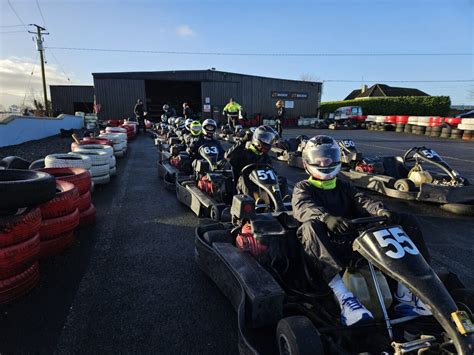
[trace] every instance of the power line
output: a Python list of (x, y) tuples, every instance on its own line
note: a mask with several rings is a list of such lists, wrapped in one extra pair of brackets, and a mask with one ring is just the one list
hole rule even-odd
[(25, 29), (27, 32), (28, 30), (28, 29), (24, 22), (18, 14), (11, 3), (10, 0), (7, 0), (8, 3), (11, 9), (14, 13), (22, 25)]
[(462, 52), (454, 53), (384, 53), (273, 53), (229, 52), (201, 52), (179, 51), (146, 50), (116, 49), (92, 48), (76, 47), (48, 47), (50, 48), (60, 50), (86, 51), (105, 52), (130, 53), (164, 54), (183, 55), (204, 55), (227, 56), (250, 56), (273, 57), (367, 57), (371, 56), (375, 57), (398, 56), (472, 56), (473, 53)]
[(36, 4), (39, 11), (41, 17), (45, 26), (46, 28), (47, 26), (47, 25), (41, 9), (39, 3), (39, 2), (40, 1), (36, 0)]
[(70, 79), (65, 70), (64, 69), (64, 68), (55, 55), (53, 51), (49, 48), (46, 49), (48, 49), (50, 54), (51, 54), (53, 58), (56, 62), (67, 79), (69, 82), (70, 80)]
[(17, 33), (29, 33), (24, 31), (25, 30), (21, 30), (19, 31), (4, 31), (0, 32), (0, 34), (4, 34)]
[(0, 25), (0, 28), (6, 28), (19, 27), (23, 27), (23, 25), (21, 24), (17, 24), (19, 25)]

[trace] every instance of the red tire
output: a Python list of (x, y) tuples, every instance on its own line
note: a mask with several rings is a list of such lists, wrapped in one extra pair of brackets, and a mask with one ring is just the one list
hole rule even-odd
[(59, 254), (69, 247), (74, 243), (75, 239), (74, 233), (75, 232), (71, 231), (64, 234), (54, 239), (43, 241), (40, 242), (39, 258), (42, 259), (48, 258)]
[(89, 171), (84, 169), (78, 168), (73, 168), (68, 167), (64, 168), (43, 168), (38, 170), (48, 173), (56, 177), (57, 180), (61, 180), (69, 182), (75, 185), (78, 190), (80, 195), (84, 194), (91, 189), (91, 175)]
[(57, 238), (62, 235), (73, 230), (78, 227), (80, 220), (80, 214), (78, 209), (76, 208), (73, 212), (67, 215), (55, 218), (48, 219), (44, 219), (40, 228), (39, 232), (41, 237), (41, 241), (43, 241)]
[(89, 208), (92, 202), (91, 193), (89, 190), (88, 192), (84, 194), (79, 196), (78, 202), (78, 206), (79, 212), (83, 212)]
[(67, 215), (73, 212), (78, 206), (79, 192), (75, 185), (69, 182), (61, 180), (56, 180), (56, 184), (57, 192), (55, 198), (44, 204), (40, 205), (43, 220), (44, 219), (48, 219), (55, 218)]
[(8, 278), (21, 273), (27, 269), (38, 260), (40, 237), (38, 232), (34, 237), (26, 240), (20, 243), (3, 248), (0, 248), (0, 280)]
[(25, 294), (35, 287), (39, 280), (39, 265), (37, 261), (25, 271), (10, 278), (2, 280), (0, 280), (0, 304), (6, 303), (24, 295)]
[(446, 117), (445, 122), (449, 124), (449, 125), (456, 126), (461, 123), (462, 118), (447, 118)]
[(6, 218), (3, 217), (0, 221), (0, 248), (6, 247), (20, 243), (23, 241), (31, 238), (38, 233), (42, 221), (41, 214), (41, 210), (37, 207), (32, 209), (21, 209), (20, 212), (13, 216)]
[(92, 203), (89, 208), (85, 211), (80, 214), (80, 222), (79, 226), (82, 227), (84, 227), (90, 225), (94, 223), (96, 219), (96, 210), (94, 205)]
[(396, 116), (396, 123), (399, 124), (407, 124), (408, 122), (408, 120), (409, 116)]
[(385, 123), (391, 124), (395, 124), (396, 122), (396, 117), (398, 116), (386, 116), (385, 119)]

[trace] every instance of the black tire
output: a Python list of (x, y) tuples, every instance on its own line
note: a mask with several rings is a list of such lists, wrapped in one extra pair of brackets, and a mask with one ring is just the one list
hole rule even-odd
[(460, 289), (455, 289), (450, 292), (451, 295), (454, 300), (460, 309), (461, 310), (465, 311), (470, 315), (472, 320), (474, 314), (474, 291), (473, 289), (463, 288), (458, 288)]
[(230, 207), (226, 207), (222, 212), (221, 215), (221, 222), (231, 222), (232, 216), (231, 218)]
[(209, 215), (211, 219), (217, 222), (221, 220), (222, 211), (226, 208), (226, 205), (222, 204), (214, 204), (210, 206)]
[(432, 131), (430, 134), (431, 137), (439, 137), (440, 135), (440, 131)]
[(397, 124), (396, 127), (396, 132), (400, 133), (404, 132), (405, 126), (404, 124)]
[(16, 169), (27, 170), (30, 164), (31, 163), (22, 158), (15, 156), (10, 156), (3, 158), (0, 162), (0, 166), (6, 169)]
[(451, 134), (452, 130), (453, 129), (449, 126), (444, 126), (443, 128), (442, 126), (441, 133), (442, 134), (444, 133)]
[(428, 127), (430, 126), (426, 127), (425, 131), (425, 135), (430, 136), (430, 135), (432, 131), (432, 127)]
[(442, 126), (433, 126), (432, 128), (431, 126), (431, 131), (434, 132), (441, 132), (442, 128)]
[(217, 242), (222, 243), (232, 243), (232, 237), (229, 231), (223, 230), (210, 230), (212, 231), (205, 232), (203, 235), (203, 239), (210, 245)]
[(470, 204), (451, 203), (447, 203), (440, 206), (441, 208), (442, 209), (451, 213), (456, 214), (468, 216), (474, 216), (474, 203)]
[(50, 200), (56, 196), (56, 180), (52, 175), (42, 172), (27, 170), (0, 170), (0, 209), (6, 209), (28, 207), (34, 207)]
[(411, 133), (413, 125), (411, 124), (406, 124), (404, 128), (404, 132), (407, 133)]
[(45, 163), (44, 159), (40, 159), (35, 161), (34, 161), (30, 164), (29, 169), (29, 170), (33, 170), (45, 168)]
[(412, 192), (416, 190), (416, 187), (412, 180), (406, 179), (400, 179), (396, 181), (395, 180), (394, 186), (398, 191), (407, 192)]
[(276, 333), (277, 344), (280, 355), (311, 355), (324, 354), (324, 349), (321, 340), (321, 336), (319, 332), (309, 319), (303, 316), (293, 316), (281, 319), (278, 323)]

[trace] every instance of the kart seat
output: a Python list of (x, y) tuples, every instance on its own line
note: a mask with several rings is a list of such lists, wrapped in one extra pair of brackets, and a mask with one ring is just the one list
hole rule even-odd
[(401, 157), (393, 157), (389, 156), (391, 157), (383, 157), (383, 165), (385, 173), (384, 174), (392, 177), (396, 179), (399, 179), (406, 178), (408, 174), (408, 171), (403, 164), (403, 161)]
[(276, 223), (275, 217), (271, 215), (258, 214), (256, 218), (250, 221), (252, 229), (255, 234), (266, 235), (280, 235), (282, 236), (286, 234), (286, 230), (284, 228), (280, 223)]

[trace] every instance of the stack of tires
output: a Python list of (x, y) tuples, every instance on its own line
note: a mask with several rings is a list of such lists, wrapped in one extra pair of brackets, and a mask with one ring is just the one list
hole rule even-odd
[(128, 142), (129, 141), (134, 138), (135, 138), (136, 134), (136, 125), (125, 123), (124, 124), (120, 126), (122, 128), (126, 130), (127, 138)]
[(444, 121), (444, 117), (430, 117), (429, 124), (429, 125), (426, 130), (425, 134), (434, 137), (438, 137), (440, 136)]
[(36, 286), (39, 280), (39, 266), (38, 262), (40, 250), (40, 236), (39, 232), (42, 220), (41, 211), (37, 206), (54, 198), (56, 193), (56, 183), (54, 177), (43, 172), (21, 170), (1, 169), (0, 174), (0, 297), (0, 304), (8, 302), (22, 296)]
[(411, 134), (415, 128), (418, 122), (418, 116), (409, 116), (408, 119), (407, 123), (405, 125), (404, 129), (404, 133), (409, 133)]
[(114, 155), (119, 158), (124, 156), (127, 150), (127, 134), (125, 133), (101, 133), (98, 138), (105, 138), (113, 142)]
[(69, 182), (63, 181), (58, 179), (56, 182), (56, 194), (54, 198), (40, 206), (42, 218), (41, 226), (39, 231), (40, 237), (40, 258), (44, 259), (59, 254), (71, 245), (75, 241), (74, 230), (78, 227), (80, 219), (80, 213), (78, 209), (79, 197), (79, 192), (75, 185)]
[(96, 154), (102, 155), (106, 155), (108, 157), (109, 173), (110, 176), (116, 176), (116, 159), (114, 155), (114, 151), (112, 146), (107, 145), (93, 144), (89, 144), (79, 145), (74, 143), (72, 144), (76, 144), (70, 148), (72, 148), (72, 152), (80, 154), (87, 155), (91, 157)]
[(48, 168), (40, 169), (40, 171), (46, 172), (56, 177), (56, 179), (68, 182), (72, 184), (77, 188), (79, 195), (78, 199), (79, 221), (79, 226), (83, 227), (94, 223), (96, 216), (96, 211), (95, 207), (92, 203), (91, 191), (92, 181), (90, 172), (84, 169), (76, 168)]
[(368, 115), (365, 121), (367, 131), (368, 130), (374, 130), (374, 129), (376, 126), (376, 116), (374, 115)]
[(395, 131), (396, 121), (397, 116), (385, 116), (384, 123), (384, 130), (387, 131)]
[(474, 137), (474, 118), (463, 118), (458, 126), (458, 130), (462, 131), (462, 137), (460, 137), (464, 140), (472, 140)]
[(118, 127), (125, 122), (122, 120), (118, 120), (112, 119), (114, 120), (108, 120), (106, 123), (108, 127)]
[(81, 148), (79, 145), (74, 151), (69, 153), (71, 155), (81, 155), (90, 158), (91, 162), (91, 166), (90, 171), (92, 178), (92, 180), (95, 186), (99, 185), (108, 184), (110, 181), (110, 154), (104, 150)]
[(396, 116), (396, 121), (395, 119), (396, 125), (396, 132), (402, 133), (405, 129), (405, 126), (408, 122), (409, 116)]
[(427, 127), (429, 127), (429, 125), (430, 117), (420, 116), (418, 116), (417, 119), (417, 123), (415, 127), (413, 128), (412, 129), (412, 133), (418, 135), (424, 135), (426, 132)]

